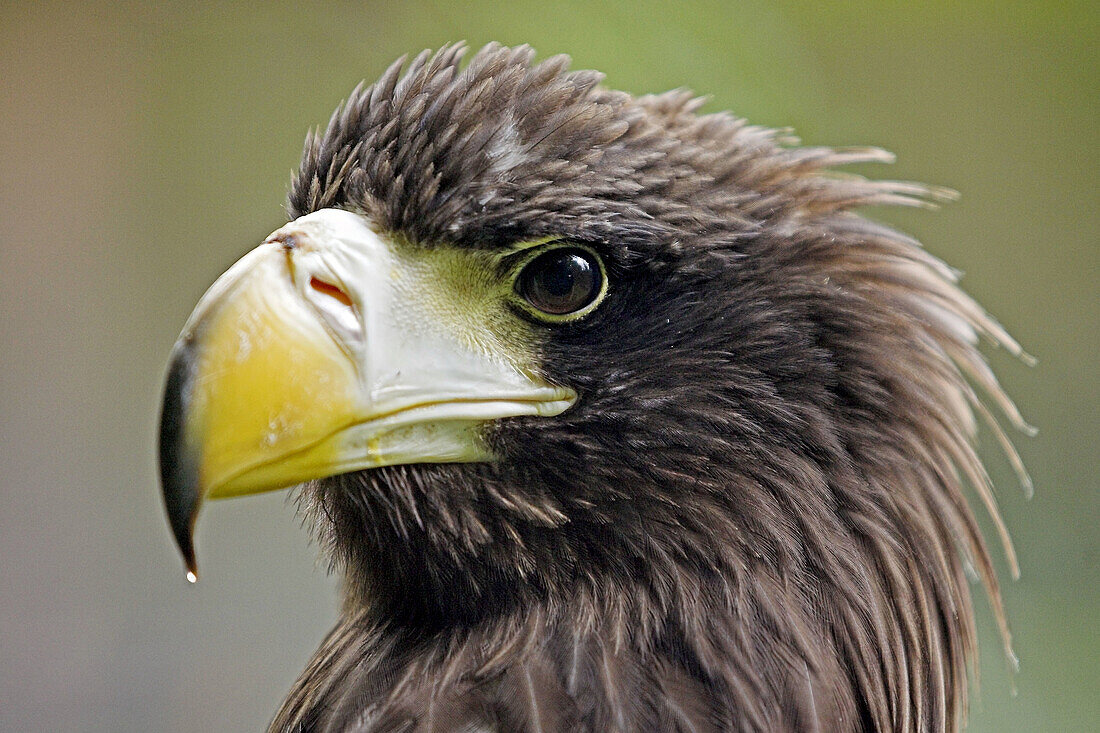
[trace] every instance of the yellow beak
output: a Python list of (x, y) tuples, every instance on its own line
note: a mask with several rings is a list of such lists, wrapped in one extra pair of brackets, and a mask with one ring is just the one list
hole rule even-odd
[(169, 520), (191, 574), (196, 572), (192, 532), (202, 501), (272, 490), (349, 471), (403, 463), (483, 461), (491, 458), (479, 437), (479, 427), (487, 421), (518, 415), (555, 415), (576, 401), (572, 390), (545, 384), (523, 369), (437, 326), (438, 300), (410, 298), (408, 293), (430, 289), (430, 281), (409, 289), (405, 269), (391, 242), (373, 231), (363, 216), (328, 208), (285, 225), (226, 272), (202, 298), (173, 350), (164, 397), (160, 438), (161, 478)]

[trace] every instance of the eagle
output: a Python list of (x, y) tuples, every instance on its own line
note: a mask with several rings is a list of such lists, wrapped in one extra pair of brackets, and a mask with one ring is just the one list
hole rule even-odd
[(1014, 572), (1015, 560), (973, 437), (983, 422), (1024, 475), (1002, 423), (1027, 428), (979, 351), (983, 341), (1023, 354), (1009, 334), (955, 284), (958, 274), (908, 236), (856, 213), (869, 205), (931, 206), (953, 194), (946, 189), (835, 172), (839, 166), (892, 160), (882, 149), (801, 146), (789, 133), (752, 125), (728, 113), (702, 114), (702, 101), (685, 90), (640, 97), (605, 88), (599, 72), (571, 71), (565, 55), (537, 61), (531, 48), (490, 45), (470, 55), (461, 43), (395, 62), (373, 85), (356, 87), (323, 130), (311, 131), (289, 193), (288, 221), (229, 269), (201, 299), (171, 353), (161, 413), (160, 470), (168, 519), (194, 581), (194, 522), (205, 500), (291, 487), (342, 584), (341, 615), (270, 724), (273, 731), (944, 731), (965, 725), (968, 668), (977, 652), (969, 577), (981, 577), (1009, 648), (996, 571), (968, 496), (992, 515)]

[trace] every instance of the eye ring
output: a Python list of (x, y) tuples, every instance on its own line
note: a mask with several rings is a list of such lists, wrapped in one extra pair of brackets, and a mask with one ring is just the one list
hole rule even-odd
[(515, 291), (522, 300), (525, 309), (540, 320), (552, 323), (570, 322), (582, 318), (594, 310), (605, 297), (608, 283), (605, 266), (598, 254), (589, 248), (573, 244), (559, 244), (538, 250), (521, 268), (515, 280)]

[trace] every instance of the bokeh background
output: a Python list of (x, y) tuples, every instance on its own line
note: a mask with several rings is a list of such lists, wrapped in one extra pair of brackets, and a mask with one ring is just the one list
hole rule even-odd
[(870, 211), (920, 237), (930, 250), (967, 273), (963, 284), (1040, 360), (1032, 369), (1002, 353), (990, 353), (994, 368), (1040, 434), (1016, 440), (1037, 485), (1029, 502), (990, 440), (982, 443), (1021, 559), (1022, 577), (1004, 588), (1021, 670), (1011, 675), (984, 600), (978, 600), (982, 635), (981, 685), (971, 713), (973, 731), (1083, 731), (1100, 729), (1100, 519), (1097, 355), (1100, 351), (1098, 176), (1098, 5), (1094, 2), (1004, 3), (637, 2), (608, 5), (588, 0), (461, 4), (410, 0), (291, 9), (270, 5), (204, 5), (182, 9), (112, 2), (0, 4), (0, 731), (242, 731), (262, 728), (336, 615), (336, 588), (283, 493), (208, 506), (197, 536), (204, 580), (188, 586), (165, 523), (154, 471), (154, 436), (167, 351), (200, 294), (228, 265), (284, 221), (283, 200), (305, 136), (359, 80), (375, 78), (395, 56), (450, 41), (532, 43), (543, 56), (569, 52), (576, 67), (603, 69), (609, 85), (639, 94), (687, 86), (710, 96), (709, 110), (729, 109), (757, 123), (794, 128), (810, 144), (877, 144), (898, 153), (898, 163), (859, 172), (951, 185), (962, 199), (939, 211)]

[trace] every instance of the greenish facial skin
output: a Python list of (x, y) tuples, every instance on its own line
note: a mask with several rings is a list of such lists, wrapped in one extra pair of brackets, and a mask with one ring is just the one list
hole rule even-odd
[[(559, 237), (547, 237), (539, 240), (520, 243), (502, 251), (475, 250), (441, 246), (426, 248), (398, 240), (394, 240), (394, 252), (400, 263), (398, 288), (411, 299), (422, 300), (429, 308), (431, 317), (419, 323), (445, 329), (463, 339), (472, 348), (513, 359), (517, 368), (529, 368), (534, 356), (532, 349), (534, 338), (529, 322), (515, 316), (520, 311), (537, 323), (560, 324), (581, 319), (599, 307), (607, 293), (607, 276), (602, 261), (590, 248), (563, 242)], [(520, 293), (517, 282), (526, 267), (543, 254), (558, 249), (579, 250), (591, 254), (599, 269), (599, 288), (594, 297), (580, 308), (565, 314), (547, 313), (532, 305)]]
[(171, 382), (162, 427), (162, 475), (173, 527), (193, 573), (191, 534), (201, 501), (273, 490), (340, 473), (388, 465), (493, 460), (480, 435), (486, 422), (523, 415), (554, 416), (572, 407), (578, 396), (567, 386), (550, 384), (541, 376), (535, 323), (562, 323), (586, 316), (607, 295), (607, 273), (595, 252), (550, 238), (499, 251), (417, 246), (377, 231), (363, 215), (339, 209), (322, 209), (283, 226), (222, 276), (200, 301), (174, 350)]

